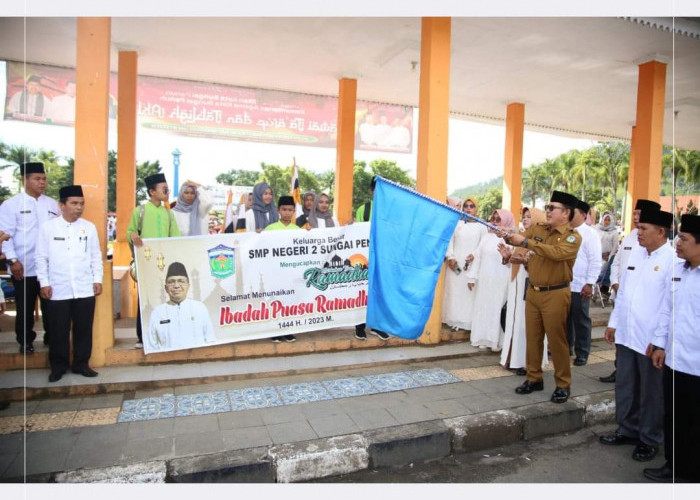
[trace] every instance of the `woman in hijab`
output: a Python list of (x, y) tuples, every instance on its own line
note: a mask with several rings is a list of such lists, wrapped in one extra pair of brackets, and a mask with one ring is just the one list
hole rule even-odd
[(310, 228), (317, 228), (338, 227), (339, 225), (338, 220), (335, 218), (330, 210), (330, 199), (328, 195), (324, 193), (320, 193), (308, 215), (308, 221)]
[(303, 229), (308, 229), (312, 226), (309, 225), (308, 218), (312, 208), (314, 207), (316, 199), (316, 194), (312, 191), (308, 191), (303, 194), (302, 201), (302, 209), (303, 213), (296, 218), (296, 225)]
[[(474, 258), (474, 254), (483, 236), (487, 231), (485, 226), (468, 219), (458, 222), (449, 244), (446, 252), (447, 266), (443, 296), (443, 303), (442, 322), (449, 326), (454, 330), (470, 330), (472, 325), (473, 300), (475, 294), (468, 291), (467, 286), (467, 275), (464, 271), (468, 270)], [(462, 211), (470, 215), (476, 216), (478, 212), (477, 202), (472, 198), (466, 198), (460, 207)]]
[(596, 227), (601, 240), (601, 247), (603, 264), (598, 281), (601, 285), (601, 292), (607, 293), (610, 282), (610, 266), (619, 247), (619, 235), (617, 230), (615, 216), (610, 211), (605, 211), (602, 215), (599, 223)]
[[(528, 276), (526, 265), (532, 252), (520, 247), (511, 250), (503, 243), (499, 243), (498, 247), (503, 259), (503, 263), (510, 268), (510, 278), (508, 283), (507, 302), (503, 346), (500, 363), (506, 368), (514, 371), (519, 375), (526, 375), (526, 340), (525, 317), (525, 294), (527, 290)], [(525, 207), (522, 210), (522, 224), (525, 231), (533, 224), (546, 222), (546, 216), (544, 212), (538, 209)], [(543, 367), (547, 365), (547, 347), (545, 338), (543, 362)]]
[(209, 211), (212, 207), (213, 201), (212, 193), (208, 189), (193, 181), (187, 180), (180, 188), (178, 197), (175, 205), (173, 209), (173, 214), (179, 229), (182, 236), (190, 236), (205, 235), (209, 233)]
[(272, 188), (265, 182), (254, 185), (253, 194), (253, 203), (252, 208), (246, 211), (246, 231), (253, 231), (260, 232), (269, 225), (279, 220), (279, 215), (276, 207), (274, 203)]
[[(474, 294), (474, 300), (472, 324), (470, 337), (472, 345), (484, 349), (489, 348), (494, 352), (501, 351), (502, 341), (501, 312), (507, 300), (507, 291), (510, 274), (510, 269), (502, 264), (502, 257), (498, 247), (501, 240), (491, 229), (482, 237), (467, 274), (468, 293)], [(490, 222), (496, 226), (506, 230), (514, 230), (514, 217), (510, 211), (503, 209), (497, 209), (491, 215)]]

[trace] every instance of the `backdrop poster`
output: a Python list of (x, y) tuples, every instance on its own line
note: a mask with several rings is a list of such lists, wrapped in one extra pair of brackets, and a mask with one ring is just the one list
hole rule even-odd
[(369, 244), (369, 223), (356, 223), (342, 227), (323, 229), (235, 233), (192, 237), (144, 239), (144, 245), (136, 251), (136, 260), (145, 354), (235, 342), (355, 325), (365, 321)]

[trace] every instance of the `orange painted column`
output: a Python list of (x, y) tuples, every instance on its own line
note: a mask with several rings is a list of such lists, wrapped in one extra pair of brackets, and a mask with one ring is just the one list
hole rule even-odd
[[(648, 185), (648, 176), (644, 176), (642, 172), (638, 172), (635, 166), (635, 146), (636, 126), (633, 126), (631, 133), (628, 178), (625, 205), (623, 208), (624, 212), (624, 231), (628, 235), (632, 228), (632, 214), (636, 201), (634, 194), (636, 190), (638, 198), (640, 188), (637, 184), (644, 186)], [(640, 177), (643, 177), (643, 182), (640, 182)]]
[(138, 54), (134, 51), (119, 51), (118, 81), (118, 112), (117, 116), (118, 136), (116, 193), (117, 231), (117, 237), (114, 248), (114, 266), (128, 266), (132, 258), (131, 251), (126, 239), (126, 232), (132, 211), (136, 204), (136, 135), (137, 113), (137, 66)]
[(650, 61), (639, 65), (636, 125), (634, 141), (634, 173), (630, 170), (630, 179), (635, 179), (631, 189), (632, 199), (645, 198), (659, 202), (662, 170), (663, 133), (666, 77), (666, 64), (658, 61)]
[(92, 366), (101, 366), (105, 365), (105, 350), (114, 344), (114, 333), (112, 291), (112, 263), (106, 260), (107, 236), (106, 231), (107, 215), (108, 163), (108, 105), (110, 70), (111, 18), (77, 18), (76, 99), (74, 183), (82, 185), (85, 196), (86, 206), (83, 217), (96, 225), (104, 262), (103, 293), (97, 297), (93, 328)]
[(523, 153), (524, 119), (525, 106), (521, 103), (511, 103), (507, 106), (506, 125), (505, 160), (504, 165), (503, 196), (502, 206), (510, 210), (515, 218), (516, 227), (519, 220), (522, 194), (522, 159)]
[[(445, 202), (447, 194), (447, 187), (450, 69), (451, 29), (451, 18), (422, 18), (421, 46), (417, 169), (417, 190), (441, 202)], [(426, 344), (435, 344), (440, 342), (442, 325), (442, 303), (444, 283), (444, 264), (443, 271), (437, 285), (432, 311), (423, 334), (417, 341)]]
[(334, 212), (340, 224), (346, 224), (351, 221), (353, 214), (353, 208), (352, 204), (355, 138), (357, 79), (341, 78), (339, 82), (339, 91), (337, 125), (337, 154), (335, 174), (334, 199)]

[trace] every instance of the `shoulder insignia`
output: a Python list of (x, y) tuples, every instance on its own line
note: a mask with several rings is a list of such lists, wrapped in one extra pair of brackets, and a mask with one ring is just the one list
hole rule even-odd
[(573, 235), (569, 235), (566, 239), (567, 242), (570, 243), (574, 243), (576, 241), (576, 237)]

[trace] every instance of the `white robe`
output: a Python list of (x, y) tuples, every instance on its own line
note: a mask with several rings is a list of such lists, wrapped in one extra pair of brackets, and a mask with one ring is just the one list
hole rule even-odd
[[(506, 325), (500, 362), (504, 367), (513, 369), (526, 367), (526, 334), (525, 311), (525, 285), (528, 274), (524, 266), (520, 265), (516, 278), (508, 282), (507, 302)], [(547, 341), (545, 336), (544, 343), (544, 349), (542, 365), (543, 369), (548, 364), (547, 349)], [(510, 353), (510, 363), (507, 362)]]
[[(443, 296), (443, 306), (442, 321), (449, 326), (467, 330), (471, 330), (474, 293), (469, 291), (467, 287), (467, 272), (462, 271), (459, 275), (447, 267)], [(463, 269), (466, 257), (475, 252), (483, 235), (487, 233), (486, 227), (478, 223), (465, 223), (460, 221), (457, 226), (448, 246), (446, 259), (454, 258), (457, 262), (461, 269)]]
[(503, 241), (493, 233), (487, 233), (482, 238), (476, 251), (474, 260), (468, 272), (468, 282), (475, 283), (474, 289), (470, 293), (474, 294), (474, 299), (471, 335), (471, 343), (475, 346), (483, 346), (498, 350), (502, 344), (503, 331), (500, 324), (501, 310), (507, 299), (507, 289), (510, 278), (510, 268), (502, 264), (502, 257), (497, 248), (498, 243)]

